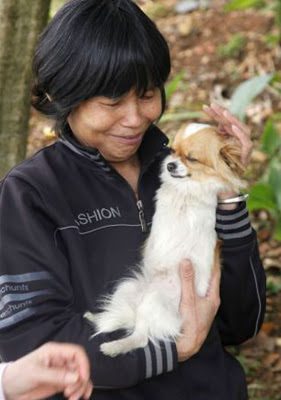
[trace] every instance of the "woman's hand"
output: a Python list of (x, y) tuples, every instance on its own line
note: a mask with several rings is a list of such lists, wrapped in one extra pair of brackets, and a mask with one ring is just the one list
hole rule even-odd
[(219, 105), (212, 102), (210, 106), (204, 105), (203, 107), (203, 111), (216, 122), (218, 123), (218, 129), (223, 135), (235, 137), (239, 142), (241, 146), (241, 160), (243, 164), (244, 164), (246, 168), (249, 164), (253, 148), (253, 144), (251, 140), (251, 131), (249, 127), (242, 122), (235, 116), (226, 109)]
[(185, 361), (198, 352), (205, 340), (207, 336), (220, 304), (220, 297), (219, 293), (220, 283), (220, 272), (219, 268), (213, 271), (209, 289), (207, 295), (203, 298), (197, 295), (195, 289), (194, 276), (195, 278), (194, 270), (191, 264), (188, 260), (184, 260), (180, 266), (181, 288), (182, 290), (180, 306), (180, 313), (185, 321), (182, 330), (182, 336), (178, 339), (176, 343), (178, 354), (178, 361)]
[(65, 397), (71, 400), (77, 400), (81, 398), (89, 399), (93, 388), (90, 378), (90, 367), (88, 358), (83, 348), (77, 345), (56, 343), (47, 343), (31, 353), (8, 365), (4, 372), (2, 379), (3, 389), (6, 400), (35, 400), (45, 398), (53, 395), (57, 393), (63, 392)]
[[(231, 114), (228, 110), (217, 104), (211, 103), (210, 107), (205, 105), (203, 107), (204, 112), (215, 121), (218, 123), (218, 129), (221, 134), (234, 137), (239, 141), (241, 148), (241, 160), (246, 168), (249, 164), (253, 149), (253, 144), (251, 140), (251, 131), (249, 127), (242, 122), (235, 116)], [(232, 198), (237, 196), (237, 193), (229, 192), (227, 193), (222, 193), (217, 197), (220, 199)], [(227, 209), (229, 210), (237, 208), (237, 203), (235, 204), (221, 204), (219, 207), (222, 209)]]

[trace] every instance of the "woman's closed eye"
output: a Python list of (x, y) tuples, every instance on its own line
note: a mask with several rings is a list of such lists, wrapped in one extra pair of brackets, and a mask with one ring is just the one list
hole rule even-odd
[(99, 103), (103, 106), (110, 107), (118, 107), (116, 106), (120, 105), (121, 101), (119, 99), (118, 101), (112, 102), (106, 103), (108, 102), (101, 102)]
[(142, 100), (151, 100), (153, 99), (155, 95), (155, 91), (153, 90), (151, 90), (143, 94), (140, 98)]

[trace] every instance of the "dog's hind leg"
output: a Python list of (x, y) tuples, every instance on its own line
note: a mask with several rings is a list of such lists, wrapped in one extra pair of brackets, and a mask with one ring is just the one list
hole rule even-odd
[(140, 347), (144, 347), (147, 345), (149, 337), (149, 331), (148, 320), (149, 322), (148, 314), (152, 310), (146, 305), (148, 305), (150, 298), (149, 294), (142, 298), (142, 300), (136, 308), (135, 313), (135, 324), (131, 334), (121, 339), (109, 342), (103, 343), (100, 348), (103, 353), (112, 357), (122, 354), (126, 353)]
[(143, 326), (142, 329), (136, 329), (131, 335), (121, 339), (109, 342), (106, 342), (101, 345), (100, 348), (103, 353), (112, 357), (114, 357), (120, 354), (124, 354), (133, 350), (137, 348), (144, 347), (148, 344), (148, 331)]
[(139, 282), (135, 279), (127, 279), (120, 283), (115, 292), (108, 298), (103, 307), (103, 311), (95, 314), (87, 313), (83, 316), (93, 323), (96, 328), (96, 335), (102, 333), (112, 332), (119, 329), (128, 329), (133, 330), (135, 325), (137, 301), (137, 299), (141, 294)]

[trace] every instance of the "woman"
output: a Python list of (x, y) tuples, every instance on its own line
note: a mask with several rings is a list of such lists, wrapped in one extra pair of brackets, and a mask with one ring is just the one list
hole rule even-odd
[[(262, 323), (265, 299), (264, 273), (260, 261), (255, 233), (251, 228), (245, 202), (224, 205), (218, 212), (218, 231), (222, 241), (223, 269), (221, 289), (221, 304), (217, 317), (213, 322), (219, 303), (218, 288), (219, 277), (214, 277), (208, 299), (198, 299), (193, 290), (192, 268), (186, 260), (181, 267), (182, 281), (181, 311), (187, 318), (181, 338), (175, 343), (150, 343), (147, 347), (116, 358), (105, 357), (99, 350), (100, 343), (124, 335), (121, 331), (89, 340), (94, 331), (83, 317), (85, 310), (98, 310), (98, 299), (112, 289), (116, 281), (127, 275), (139, 259), (141, 246), (148, 233), (154, 210), (154, 196), (159, 184), (159, 170), (162, 159), (168, 154), (168, 140), (155, 124), (163, 112), (165, 105), (164, 85), (170, 72), (170, 57), (166, 42), (152, 21), (130, 0), (70, 0), (57, 14), (41, 36), (35, 56), (34, 69), (36, 77), (34, 107), (55, 119), (59, 140), (12, 170), (1, 184), (0, 216), (1, 220), (0, 252), (3, 295), (7, 305), (2, 310), (0, 324), (0, 350), (5, 361), (16, 358), (49, 340), (78, 343), (86, 349), (91, 363), (91, 375), (95, 388), (94, 399), (148, 399), (241, 400), (246, 398), (245, 376), (241, 367), (223, 348), (222, 344), (237, 344), (256, 334)], [(213, 106), (205, 110), (219, 125), (222, 132), (237, 136), (241, 143), (241, 155), (246, 163), (250, 152), (248, 128), (219, 107)], [(221, 196), (232, 198), (237, 194), (227, 193)]]

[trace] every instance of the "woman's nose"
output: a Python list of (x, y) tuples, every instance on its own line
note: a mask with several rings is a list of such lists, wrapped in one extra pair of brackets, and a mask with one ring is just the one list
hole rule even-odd
[(136, 101), (129, 103), (126, 108), (124, 117), (122, 123), (122, 125), (128, 127), (135, 128), (139, 127), (142, 123), (143, 117), (142, 118), (141, 108), (137, 101)]

